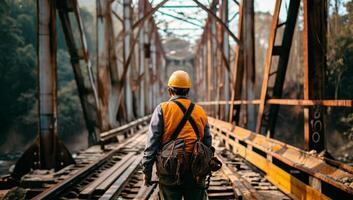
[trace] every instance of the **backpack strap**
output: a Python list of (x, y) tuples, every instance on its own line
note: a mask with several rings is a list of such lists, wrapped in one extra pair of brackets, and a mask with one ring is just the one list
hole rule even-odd
[(184, 115), (182, 119), (175, 130), (171, 136), (170, 140), (167, 142), (165, 143), (167, 143), (171, 141), (176, 139), (184, 126), (186, 125), (184, 124), (188, 121), (195, 106), (195, 104), (191, 103), (188, 109)]
[[(192, 127), (193, 128), (198, 140), (200, 139), (200, 136), (198, 128), (196, 124), (196, 123), (192, 117), (191, 118), (190, 116), (189, 121)], [(177, 104), (184, 114), (185, 114), (187, 110), (186, 109), (183, 104), (176, 100), (173, 100), (174, 103)], [(191, 104), (193, 104), (192, 102)]]

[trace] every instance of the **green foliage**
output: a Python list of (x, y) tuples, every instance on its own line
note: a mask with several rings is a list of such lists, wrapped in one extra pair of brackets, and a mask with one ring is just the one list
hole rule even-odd
[[(346, 15), (340, 15), (335, 10), (329, 20), (329, 25), (328, 50), (327, 57), (328, 61), (327, 72), (327, 97), (330, 99), (353, 99), (353, 39), (352, 35), (353, 27), (353, 2), (347, 2), (345, 6), (347, 11)], [(330, 110), (330, 122), (335, 129), (342, 133), (350, 139), (353, 139), (353, 109), (349, 108), (335, 108)]]
[[(37, 123), (37, 91), (36, 87), (37, 83), (36, 27), (36, 20), (37, 12), (35, 0), (0, 0), (0, 89), (1, 93), (0, 97), (0, 152), (24, 150), (26, 144), (31, 143), (36, 135)], [(57, 21), (58, 43), (57, 61), (58, 63), (58, 121), (59, 133), (64, 140), (69, 141), (77, 133), (85, 129), (82, 112), (70, 59), (62, 31), (60, 21), (58, 16)], [(89, 27), (93, 27), (93, 17), (87, 10), (81, 10), (82, 17), (85, 24)], [(24, 145), (14, 146), (5, 142), (10, 143), (10, 134), (15, 134), (24, 141)], [(88, 43), (89, 47), (93, 47), (92, 40), (88, 37)]]
[[(0, 100), (0, 131), (3, 133), (7, 133), (9, 129), (27, 125), (22, 117), (26, 115), (32, 108), (35, 102), (34, 94), (36, 86), (35, 72), (36, 56), (34, 44), (35, 42), (27, 33), (34, 30), (34, 27), (31, 31), (29, 25), (34, 22), (34, 18), (33, 14), (25, 10), (30, 8), (35, 9), (34, 1), (2, 1), (0, 5), (0, 74), (0, 90), (2, 94)], [(6, 134), (4, 134), (0, 139), (0, 144), (4, 142)], [(21, 6), (13, 6), (16, 4)]]

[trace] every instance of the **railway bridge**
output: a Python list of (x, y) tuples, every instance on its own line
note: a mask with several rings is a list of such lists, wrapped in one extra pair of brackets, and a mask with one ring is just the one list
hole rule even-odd
[[(190, 0), (186, 1), (172, 0), (149, 1), (145, 0), (95, 0), (96, 32), (93, 36), (97, 44), (95, 52), (88, 48), (87, 36), (78, 0), (37, 0), (37, 36), (38, 94), (38, 137), (17, 162), (12, 174), (1, 179), (1, 191), (9, 191), (15, 186), (25, 189), (27, 199), (156, 199), (158, 195), (158, 183), (146, 188), (143, 184), (140, 163), (150, 116), (155, 106), (168, 99), (166, 88), (167, 77), (176, 69), (183, 69), (192, 75), (193, 84), (191, 98), (207, 111), (217, 157), (224, 163), (222, 169), (214, 174), (207, 191), (209, 199), (353, 199), (353, 167), (336, 160), (327, 153), (325, 115), (328, 107), (352, 107), (353, 100), (325, 99), (326, 62), (327, 38), (327, 0), (275, 0), (269, 34), (265, 41), (266, 49), (263, 66), (256, 68), (254, 0), (214, 0), (210, 1)], [(73, 154), (69, 152), (59, 137), (57, 119), (59, 114), (57, 108), (57, 68), (57, 36), (60, 28), (63, 32), (75, 77), (80, 104), (89, 136), (89, 148)], [(302, 112), (302, 144), (300, 148), (276, 139), (283, 129), (278, 129), (280, 107), (298, 107)], [(301, 83), (303, 94), (298, 98), (286, 99), (283, 95), (295, 37), (302, 37), (300, 45), (304, 57), (296, 68), (303, 72)], [(200, 33), (193, 48), (184, 45), (185, 41), (167, 37), (173, 30), (177, 33), (187, 30)], [(158, 22), (156, 15), (182, 22), (190, 26), (164, 27)], [(202, 24), (196, 19), (201, 12), (206, 16)], [(182, 39), (193, 39), (193, 35), (183, 34)], [(231, 18), (236, 21), (236, 26), (230, 26), (229, 22)], [(299, 25), (301, 29), (300, 36), (294, 32)], [(261, 88), (256, 90), (255, 83), (260, 81)], [(262, 71), (262, 77), (256, 76), (256, 71)], [(292, 134), (299, 134), (294, 130), (285, 130)], [(167, 47), (166, 41), (173, 44)], [(230, 10), (235, 15), (230, 17)]]

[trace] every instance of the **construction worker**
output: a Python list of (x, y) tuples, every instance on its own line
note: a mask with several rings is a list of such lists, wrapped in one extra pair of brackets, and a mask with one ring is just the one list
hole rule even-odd
[[(157, 175), (159, 179), (159, 195), (160, 199), (173, 200), (186, 199), (195, 200), (204, 199), (205, 195), (205, 187), (201, 184), (206, 181), (197, 179), (193, 175), (190, 169), (190, 164), (191, 154), (194, 144), (199, 136), (201, 142), (207, 147), (211, 147), (212, 141), (207, 120), (207, 116), (204, 110), (199, 106), (192, 104), (188, 97), (188, 94), (192, 85), (191, 80), (187, 72), (179, 70), (171, 74), (168, 83), (168, 90), (170, 97), (169, 101), (159, 104), (153, 112), (149, 128), (147, 142), (142, 163), (143, 167), (145, 185), (151, 185), (151, 180), (152, 168), (155, 161), (157, 166)], [(177, 169), (181, 168), (185, 168), (180, 175), (180, 181), (176, 180), (176, 176), (163, 174), (159, 169), (167, 164), (163, 161), (158, 160), (158, 154), (167, 145), (168, 141), (172, 140), (173, 134), (177, 134), (174, 139), (183, 141), (185, 152), (183, 158), (183, 167), (177, 167)], [(193, 105), (193, 109), (187, 121), (182, 125), (181, 122), (185, 116), (185, 111), (190, 109), (191, 105)], [(177, 129), (181, 130), (176, 132)], [(182, 126), (181, 128), (177, 126)]]

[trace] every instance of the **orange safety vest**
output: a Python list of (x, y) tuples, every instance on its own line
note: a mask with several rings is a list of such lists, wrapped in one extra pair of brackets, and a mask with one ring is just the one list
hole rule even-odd
[[(164, 126), (164, 131), (162, 137), (162, 145), (169, 141), (171, 136), (184, 116), (184, 114), (177, 104), (171, 101), (161, 103), (161, 107), (162, 111)], [(187, 153), (191, 153), (193, 149), (194, 143), (196, 142), (197, 138), (196, 134), (193, 129), (189, 121), (187, 121), (185, 125), (180, 132), (177, 138), (180, 139), (184, 139), (186, 145), (185, 150)], [(195, 122), (198, 129), (200, 136), (201, 141), (205, 133), (204, 132), (207, 121), (207, 115), (200, 105), (196, 105), (191, 115)], [(191, 101), (188, 99), (176, 99), (187, 109), (190, 105)]]

